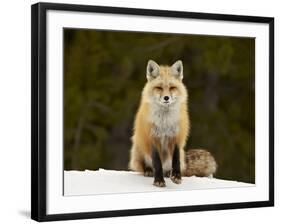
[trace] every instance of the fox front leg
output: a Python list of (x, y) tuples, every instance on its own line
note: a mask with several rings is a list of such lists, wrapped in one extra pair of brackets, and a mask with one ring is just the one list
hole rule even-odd
[(154, 147), (153, 146), (152, 153), (152, 163), (154, 171), (154, 181), (153, 185), (154, 185), (158, 187), (164, 187), (166, 186), (163, 175), (163, 171), (162, 164), (159, 154), (158, 150)]
[(175, 146), (174, 153), (173, 151), (172, 166), (171, 179), (174, 183), (179, 184), (181, 183), (181, 179), (180, 162), (180, 154), (178, 146)]

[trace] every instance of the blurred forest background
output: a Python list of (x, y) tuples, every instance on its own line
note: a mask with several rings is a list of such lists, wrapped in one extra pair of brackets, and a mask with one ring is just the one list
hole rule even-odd
[(154, 59), (157, 63), (171, 65), (177, 60), (182, 60), (184, 64), (184, 82), (189, 92), (189, 104), (191, 123), (191, 134), (187, 144), (186, 149), (203, 147), (207, 149), (213, 153), (219, 165), (216, 177), (220, 178), (255, 183), (255, 40), (250, 38), (193, 35), (103, 31), (95, 30), (72, 29), (64, 29), (64, 170), (82, 170), (86, 169), (95, 170), (99, 168), (122, 170), (127, 169), (134, 116), (137, 110), (140, 99), (142, 89), (146, 81), (146, 67), (148, 59)]

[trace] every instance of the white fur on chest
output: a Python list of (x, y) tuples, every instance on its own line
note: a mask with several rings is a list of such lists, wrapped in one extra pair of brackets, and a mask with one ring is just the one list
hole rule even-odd
[(179, 112), (179, 108), (178, 106), (170, 107), (169, 108), (157, 105), (153, 106), (152, 105), (150, 117), (150, 122), (153, 123), (152, 133), (151, 134), (155, 137), (157, 137), (161, 139), (161, 141), (164, 141), (166, 137), (172, 137), (176, 136), (179, 130), (179, 116), (180, 116)]

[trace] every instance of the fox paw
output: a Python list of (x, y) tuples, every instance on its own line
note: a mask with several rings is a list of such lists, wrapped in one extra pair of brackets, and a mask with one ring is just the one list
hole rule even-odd
[(150, 168), (145, 168), (144, 172), (144, 176), (149, 177), (153, 177), (153, 170)]
[(165, 177), (170, 177), (171, 173), (170, 169), (169, 171), (165, 171), (164, 174)]
[(181, 178), (181, 174), (179, 173), (172, 173), (171, 177), (170, 177), (173, 183), (177, 184), (181, 184), (182, 180)]
[(164, 180), (154, 180), (154, 181), (153, 185), (159, 187), (165, 187), (166, 185)]

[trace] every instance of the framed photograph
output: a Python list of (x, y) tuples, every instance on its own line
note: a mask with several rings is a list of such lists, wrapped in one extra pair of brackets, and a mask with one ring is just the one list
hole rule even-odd
[(126, 8), (46, 3), (32, 4), (32, 198), (31, 215), (33, 220), (44, 221), (168, 213), (274, 206), (274, 18), (264, 17)]

